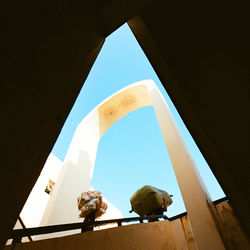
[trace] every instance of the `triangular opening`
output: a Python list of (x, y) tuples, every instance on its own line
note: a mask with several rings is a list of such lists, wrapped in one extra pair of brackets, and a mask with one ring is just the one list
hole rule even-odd
[[(104, 195), (120, 209), (124, 216), (129, 216), (127, 212), (130, 211), (129, 196), (141, 186), (147, 184), (151, 184), (163, 189), (175, 195), (174, 204), (168, 209), (169, 217), (179, 214), (185, 209), (180, 194), (169, 160), (166, 149), (162, 144), (162, 139), (159, 133), (159, 129), (151, 107), (147, 107), (138, 110), (123, 118), (108, 131), (100, 142), (92, 185), (96, 188), (104, 192)], [(160, 90), (169, 106), (172, 114), (188, 147), (213, 200), (226, 196), (223, 192), (177, 112), (160, 81), (132, 33), (126, 23), (107, 38), (102, 49), (97, 58), (69, 115), (66, 121), (59, 137), (52, 151), (54, 155), (63, 161), (74, 132), (76, 128), (83, 118), (97, 105), (106, 98), (129, 84), (146, 79), (152, 79)], [(152, 146), (152, 154), (156, 158), (150, 157), (147, 160), (138, 162), (138, 158), (129, 158), (131, 154), (131, 148), (124, 143), (134, 142), (146, 143), (142, 140), (135, 137), (145, 135), (147, 132), (147, 138), (144, 138), (147, 142), (148, 147)], [(139, 150), (137, 154), (141, 159), (145, 158), (145, 152), (139, 144), (133, 144), (136, 145), (134, 151)], [(115, 149), (117, 152), (112, 154), (112, 148), (115, 140), (122, 141)], [(122, 167), (116, 166), (119, 162), (119, 157), (125, 157), (128, 163), (120, 159)], [(122, 176), (123, 188), (118, 191), (118, 185)], [(150, 183), (146, 183), (153, 174), (155, 179)], [(152, 164), (156, 162), (156, 169), (153, 170)], [(112, 178), (117, 184), (112, 187)], [(147, 174), (143, 177), (143, 172), (146, 168)], [(132, 182), (130, 176), (136, 176)], [(151, 128), (155, 133), (150, 134)], [(126, 165), (132, 169), (127, 168), (125, 173)], [(124, 189), (127, 184), (128, 190)], [(129, 133), (127, 128), (131, 128)], [(133, 167), (130, 165), (134, 162)], [(168, 171), (165, 166), (169, 167)], [(126, 150), (126, 154), (122, 154)]]

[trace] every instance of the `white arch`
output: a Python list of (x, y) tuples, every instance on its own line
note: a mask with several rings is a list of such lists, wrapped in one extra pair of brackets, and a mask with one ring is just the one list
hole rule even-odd
[(109, 127), (125, 115), (139, 108), (146, 106), (153, 105), (162, 133), (177, 179), (195, 236), (196, 241), (200, 249), (224, 249), (222, 242), (217, 230), (208, 204), (212, 204), (207, 191), (199, 175), (198, 171), (174, 121), (167, 104), (164, 98), (155, 84), (152, 80), (145, 80), (130, 85), (122, 89), (106, 99), (91, 111), (82, 121), (77, 128), (65, 158), (64, 164), (53, 194), (47, 208), (42, 221), (43, 225), (57, 224), (81, 221), (77, 219), (78, 213), (76, 203), (76, 198), (80, 193), (89, 189), (91, 182), (99, 140)]

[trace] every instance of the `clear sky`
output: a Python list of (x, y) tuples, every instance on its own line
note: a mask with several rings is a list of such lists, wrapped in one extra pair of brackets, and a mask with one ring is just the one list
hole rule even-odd
[[(185, 211), (185, 209), (178, 186), (158, 123), (152, 107), (144, 107), (133, 112), (124, 117), (114, 124), (104, 135), (101, 139), (99, 144), (92, 183), (93, 188), (100, 190), (107, 199), (122, 211), (125, 217), (136, 215), (127, 213), (131, 209), (129, 199), (137, 189), (147, 184), (155, 186), (168, 192), (174, 195), (173, 199), (174, 201), (168, 210), (167, 215), (171, 217)], [(86, 115), (96, 106), (107, 97), (124, 87), (135, 82), (147, 79), (153, 79), (165, 98), (169, 106), (175, 120), (213, 200), (226, 196), (223, 192), (177, 112), (170, 99), (144, 53), (132, 33), (127, 24), (125, 24), (109, 36), (106, 40), (84, 84), (56, 142), (52, 151), (59, 159), (63, 161), (74, 132), (77, 126)]]

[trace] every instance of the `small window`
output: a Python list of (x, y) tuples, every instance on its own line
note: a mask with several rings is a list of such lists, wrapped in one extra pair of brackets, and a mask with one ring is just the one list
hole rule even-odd
[(55, 183), (51, 180), (50, 179), (44, 191), (48, 194), (51, 195), (53, 191)]

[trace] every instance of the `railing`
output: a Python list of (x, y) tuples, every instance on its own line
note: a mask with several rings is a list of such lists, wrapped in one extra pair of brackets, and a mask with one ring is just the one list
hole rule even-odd
[[(65, 231), (80, 229), (83, 231), (87, 231), (86, 229), (92, 226), (93, 227), (102, 226), (104, 225), (117, 223), (118, 227), (123, 225), (121, 224), (125, 223), (138, 221), (143, 224), (145, 220), (146, 221), (150, 222), (151, 221), (160, 219), (172, 221), (178, 219), (187, 215), (186, 211), (183, 213), (178, 215), (170, 218), (165, 215), (143, 216), (118, 219), (105, 220), (99, 221), (95, 221), (88, 223), (81, 222), (75, 223), (56, 225), (46, 226), (31, 228), (17, 229), (13, 230), (10, 236), (10, 239), (13, 239), (12, 244), (18, 243), (21, 242), (22, 238), (24, 237), (28, 237), (38, 235), (47, 234)], [(214, 201), (214, 204), (218, 204), (229, 200), (226, 197), (221, 199)]]
[[(23, 221), (19, 215), (18, 220), (20, 223), (23, 229), (26, 229), (26, 227)], [(26, 236), (28, 237), (29, 241), (33, 241), (30, 235)]]
[[(122, 226), (122, 223), (139, 221), (140, 223), (144, 223), (143, 221), (147, 220), (160, 219), (169, 220), (168, 216), (162, 215), (158, 215), (156, 216), (150, 216), (136, 217), (117, 219), (105, 220), (99, 221), (95, 221), (90, 223), (86, 223), (82, 222), (66, 224), (56, 225), (46, 226), (31, 228), (21, 229), (17, 229), (13, 230), (10, 238), (14, 239), (13, 240), (12, 244), (15, 243), (21, 242), (21, 238), (28, 236), (32, 236), (44, 234), (48, 234), (58, 232), (80, 229), (84, 231), (87, 231), (86, 229), (92, 226), (96, 227), (105, 225), (117, 223), (118, 226)], [(184, 216), (183, 214), (180, 216)]]

